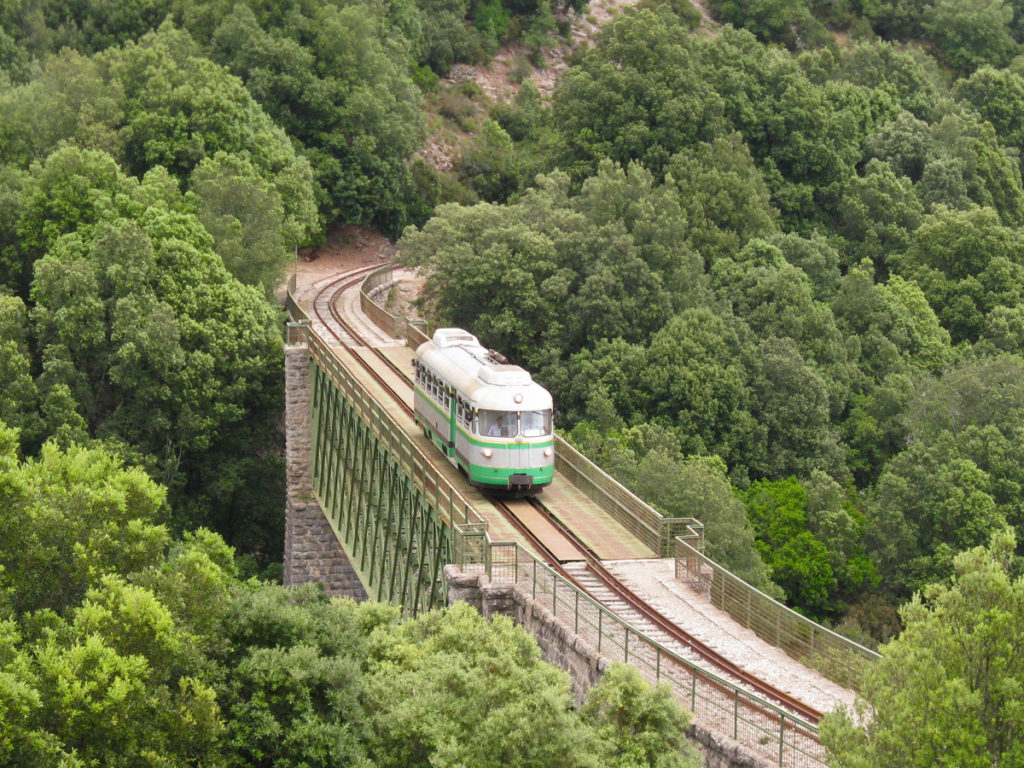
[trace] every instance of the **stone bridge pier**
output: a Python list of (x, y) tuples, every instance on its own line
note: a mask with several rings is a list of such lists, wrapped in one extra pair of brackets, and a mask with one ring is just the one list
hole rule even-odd
[(287, 484), (283, 584), (288, 585), (316, 581), (322, 583), (328, 594), (366, 600), (367, 594), (313, 492), (311, 467), (310, 360), (306, 344), (290, 344), (285, 347), (285, 391)]

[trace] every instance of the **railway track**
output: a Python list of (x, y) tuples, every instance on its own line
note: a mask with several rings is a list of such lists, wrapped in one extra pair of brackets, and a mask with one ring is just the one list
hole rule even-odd
[(317, 320), (323, 327), (351, 356), (359, 367), (363, 368), (380, 386), (386, 390), (396, 404), (412, 419), (413, 409), (404, 393), (399, 392), (378, 370), (356, 351), (357, 347), (365, 349), (405, 381), (407, 376), (394, 362), (365, 340), (360, 332), (350, 323), (344, 317), (337, 307), (340, 295), (346, 290), (362, 282), (368, 274), (383, 266), (379, 264), (350, 271), (324, 285), (316, 294), (313, 304), (313, 311)]
[[(709, 667), (722, 677), (773, 702), (778, 706), (813, 724), (820, 722), (822, 713), (746, 671), (683, 630), (670, 620), (649, 606), (645, 600), (630, 589), (611, 573), (580, 539), (535, 497), (514, 503), (489, 495), (489, 500), (509, 517), (518, 530), (542, 553), (554, 570), (646, 635), (685, 658), (700, 666)], [(539, 536), (525, 520), (532, 517), (542, 519), (554, 534)], [(519, 504), (529, 505), (531, 511), (527, 514), (516, 510)]]
[[(587, 546), (536, 498), (510, 500), (488, 495), (488, 499), (556, 572), (656, 642), (680, 656), (724, 679), (763, 698), (808, 723), (818, 724), (822, 713), (749, 673), (686, 632), (650, 606), (605, 568)], [(314, 314), (322, 327), (376, 383), (382, 387), (407, 416), (413, 418), (408, 389), (394, 386), (366, 356), (371, 357), (396, 374), (408, 385), (408, 376), (392, 360), (366, 341), (357, 328), (347, 321), (337, 307), (339, 294), (364, 280), (367, 274), (381, 265), (349, 271), (327, 284), (317, 293), (313, 307)], [(755, 711), (756, 704), (749, 702), (742, 705)], [(727, 693), (721, 684), (723, 696)]]

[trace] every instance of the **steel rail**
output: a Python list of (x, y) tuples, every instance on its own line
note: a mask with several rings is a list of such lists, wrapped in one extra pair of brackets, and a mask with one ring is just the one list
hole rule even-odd
[(755, 676), (734, 663), (683, 629), (652, 607), (606, 568), (590, 548), (537, 498), (529, 498), (529, 503), (583, 553), (585, 562), (592, 573), (614, 594), (673, 639), (689, 648), (707, 662), (723, 670), (765, 696), (769, 697), (812, 723), (817, 724), (824, 714)]
[(363, 337), (351, 323), (347, 322), (337, 307), (337, 300), (343, 292), (364, 279), (366, 274), (380, 268), (380, 264), (350, 271), (327, 284), (317, 293), (313, 303), (313, 311), (322, 325), (374, 380), (387, 391), (394, 400), (409, 416), (413, 416), (413, 409), (397, 390), (371, 365), (350, 346), (344, 340), (331, 326), (320, 310), (319, 300), (330, 291), (328, 302), (330, 317), (354, 341), (371, 350), (374, 355), (385, 362), (389, 367), (404, 378), (403, 374), (396, 365), (371, 344), (367, 344)]

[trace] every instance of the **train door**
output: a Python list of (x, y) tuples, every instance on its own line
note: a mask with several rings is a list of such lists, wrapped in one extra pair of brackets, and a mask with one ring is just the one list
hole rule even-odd
[(455, 389), (446, 385), (446, 395), (445, 399), (446, 409), (448, 414), (447, 437), (445, 453), (454, 463), (456, 430), (457, 400)]
[(520, 438), (518, 413), (514, 411), (509, 411), (506, 415), (506, 420), (509, 426), (508, 435), (506, 435), (514, 440), (509, 445), (507, 465), (511, 469), (520, 469), (527, 465), (525, 454), (529, 451), (524, 449), (525, 447)]

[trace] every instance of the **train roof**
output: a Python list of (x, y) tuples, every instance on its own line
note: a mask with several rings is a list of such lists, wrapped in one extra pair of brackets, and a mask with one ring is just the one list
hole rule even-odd
[[(460, 328), (437, 329), (431, 340), (420, 345), (416, 351), (416, 357), (483, 408), (515, 410), (548, 409), (552, 407), (551, 397), (547, 390), (533, 381), (529, 372), (517, 365), (510, 364), (500, 354), (481, 345), (475, 336)], [(518, 401), (514, 401), (515, 394), (521, 396)]]

